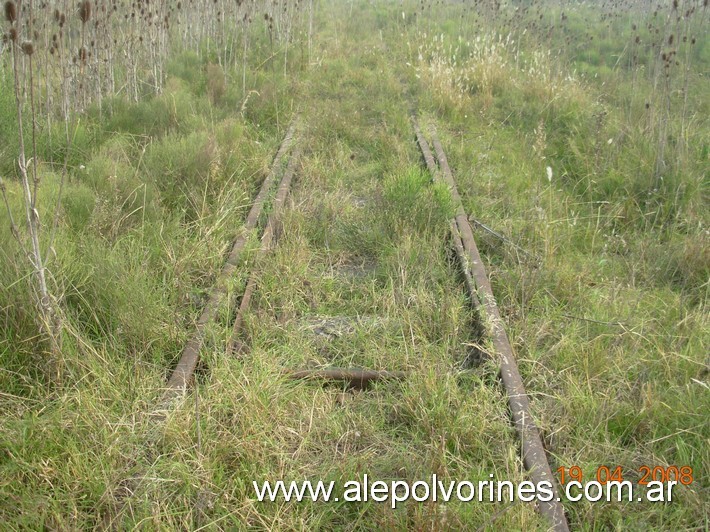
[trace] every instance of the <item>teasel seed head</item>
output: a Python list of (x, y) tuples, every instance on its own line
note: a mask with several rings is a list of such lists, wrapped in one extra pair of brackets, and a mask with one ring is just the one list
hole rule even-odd
[(34, 51), (34, 47), (32, 41), (26, 41), (22, 43), (21, 48), (24, 53), (29, 56), (33, 55)]
[(79, 7), (79, 18), (84, 25), (90, 19), (91, 13), (91, 2), (88, 0), (84, 0)]
[(14, 2), (9, 0), (4, 3), (4, 12), (6, 20), (12, 24), (14, 23), (17, 17), (16, 6)]

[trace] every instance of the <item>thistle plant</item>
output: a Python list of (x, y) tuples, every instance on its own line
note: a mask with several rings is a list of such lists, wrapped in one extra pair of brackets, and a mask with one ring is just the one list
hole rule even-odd
[[(49, 288), (45, 263), (40, 244), (40, 236), (41, 226), (38, 200), (40, 180), (38, 169), (36, 103), (34, 69), (33, 57), (35, 53), (35, 46), (33, 40), (33, 1), (31, 0), (19, 7), (13, 0), (7, 0), (4, 5), (4, 14), (7, 25), (12, 58), (18, 130), (19, 148), (17, 163), (23, 196), (25, 222), (23, 231), (15, 223), (11, 207), (7, 198), (5, 183), (0, 184), (5, 205), (8, 211), (12, 231), (33, 273), (33, 295), (39, 329), (48, 341), (52, 358), (51, 366), (57, 369), (61, 352), (61, 330), (62, 326), (56, 306), (56, 302)], [(24, 109), (29, 104), (31, 127), (29, 137), (31, 158), (26, 158), (26, 133), (24, 127)]]

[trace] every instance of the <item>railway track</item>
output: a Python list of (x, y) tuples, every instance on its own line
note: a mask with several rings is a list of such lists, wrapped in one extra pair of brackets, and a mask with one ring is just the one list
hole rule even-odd
[[(258, 222), (279, 173), (283, 171), (274, 205), (274, 211), (270, 217), (264, 232), (261, 253), (270, 243), (273, 236), (273, 225), (275, 216), (282, 206), (289, 189), (299, 155), (298, 151), (291, 155), (287, 168), (283, 170), (283, 161), (293, 144), (297, 127), (297, 118), (291, 124), (275, 156), (271, 170), (264, 180), (245, 221), (242, 232), (234, 241), (231, 251), (211, 292), (207, 303), (197, 321), (194, 333), (183, 349), (177, 365), (168, 379), (165, 401), (184, 393), (192, 377), (200, 357), (200, 351), (203, 345), (207, 326), (214, 320), (221, 305), (227, 294), (226, 285), (229, 278), (233, 275), (251, 233), (257, 228)], [(240, 311), (234, 324), (237, 329), (242, 316)], [(248, 285), (243, 299), (251, 292)]]
[[(520, 441), (522, 460), (532, 483), (549, 482), (555, 494), (551, 502), (538, 504), (538, 509), (555, 531), (567, 531), (568, 526), (537, 426), (531, 414), (528, 397), (484, 266), (442, 145), (435, 132), (431, 133), (433, 152), (417, 122), (413, 120), (416, 141), (433, 180), (446, 184), (451, 193), (456, 211), (449, 223), (450, 234), (473, 312), (477, 315), (473, 335), (488, 337), (495, 351), (500, 365), (500, 377), (507, 396), (510, 415)], [(249, 313), (253, 296), (258, 289), (259, 270), (277, 243), (281, 213), (292, 185), (301, 151), (296, 139), (297, 125), (295, 121), (289, 128), (275, 157), (271, 170), (265, 179), (244, 224), (243, 230), (237, 238), (195, 327), (195, 331), (185, 346), (178, 362), (170, 376), (159, 404), (151, 414), (159, 423), (151, 439), (157, 441), (161, 424), (180, 397), (184, 396), (193, 379), (205, 341), (206, 330), (218, 315), (218, 311), (227, 296), (226, 283), (234, 274), (250, 236), (256, 229), (279, 175), (280, 181), (274, 195), (273, 208), (264, 226), (260, 244), (234, 318), (231, 335), (225, 352), (226, 356), (246, 357), (249, 352), (249, 342), (244, 336), (245, 319)], [(408, 379), (410, 372), (352, 367), (325, 367), (283, 368), (282, 373), (285, 379), (324, 383), (335, 383), (348, 389), (364, 389), (374, 382), (386, 380), (392, 381)], [(130, 478), (130, 487), (125, 490), (132, 496), (140, 487), (140, 474)]]
[[(194, 379), (195, 372), (198, 366), (208, 327), (216, 320), (218, 313), (228, 296), (228, 282), (240, 264), (243, 253), (253, 233), (259, 229), (259, 221), (272, 195), (276, 181), (280, 178), (272, 208), (261, 236), (261, 245), (257, 257), (262, 256), (268, 248), (274, 236), (275, 223), (290, 188), (300, 155), (300, 147), (294, 147), (299, 124), (297, 116), (290, 125), (274, 157), (270, 171), (263, 181), (240, 231), (211, 290), (207, 301), (198, 318), (192, 335), (185, 345), (175, 367), (170, 374), (158, 401), (148, 413), (151, 427), (146, 440), (144, 458), (149, 463), (155, 460), (155, 445), (161, 438), (164, 423), (170, 413), (186, 394)], [(103, 526), (108, 529), (115, 529), (121, 515), (126, 511), (127, 502), (139, 492), (146, 475), (144, 470), (140, 470), (125, 478), (114, 489), (116, 502), (114, 512), (106, 517)], [(254, 277), (250, 276), (234, 322), (234, 330), (238, 331), (251, 294), (254, 288)], [(230, 342), (229, 353), (233, 352), (234, 347)], [(134, 458), (130, 465), (135, 466), (138, 461)]]
[(538, 429), (531, 414), (529, 401), (512, 346), (506, 332), (490, 282), (474, 238), (473, 232), (442, 145), (434, 131), (431, 136), (436, 156), (436, 160), (416, 120), (413, 121), (417, 142), (433, 179), (445, 183), (451, 192), (456, 212), (450, 223), (451, 234), (472, 304), (479, 314), (479, 323), (485, 324), (485, 334), (489, 337), (499, 359), (501, 379), (507, 395), (511, 417), (521, 442), (523, 462), (533, 483), (548, 482), (553, 490), (553, 499), (549, 502), (540, 502), (538, 507), (540, 512), (551, 522), (554, 529), (558, 531), (569, 530), (554, 478), (551, 471)]

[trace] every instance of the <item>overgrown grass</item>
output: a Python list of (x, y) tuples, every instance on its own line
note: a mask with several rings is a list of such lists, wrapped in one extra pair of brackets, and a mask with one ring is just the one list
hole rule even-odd
[[(155, 397), (186, 338), (249, 207), (253, 193), (267, 170), (281, 134), (278, 127), (259, 125), (270, 120), (256, 110), (249, 119), (208, 98), (200, 75), (187, 79), (171, 77), (163, 94), (132, 105), (120, 97), (103, 102), (103, 110), (89, 109), (74, 133), (58, 231), (48, 265), (66, 324), (62, 363), (65, 371), (60, 382), (45, 382), (45, 354), (39, 341), (30, 296), (30, 272), (10, 231), (5, 208), (0, 215), (0, 315), (0, 386), (5, 416), (2, 433), (2, 521), (13, 527), (86, 528), (100, 525), (116, 504), (112, 492), (131, 467), (125, 458), (140, 455), (146, 434), (134, 417)], [(50, 214), (55, 205), (66, 146), (59, 128), (39, 132), (42, 184), (39, 211)], [(8, 121), (8, 153), (2, 152), (2, 166), (10, 204), (16, 217), (22, 213), (21, 190), (13, 179), (12, 128)], [(284, 79), (275, 79), (268, 90), (283, 103)], [(190, 68), (206, 69), (201, 60), (181, 57)], [(259, 105), (259, 96), (253, 96), (250, 103)]]
[[(603, 80), (615, 88), (608, 91), (591, 76), (581, 80), (562, 77), (564, 92), (539, 72), (517, 68), (509, 54), (512, 46), (497, 58), (489, 49), (482, 53), (497, 66), (499, 87), (487, 93), (452, 84), (447, 91), (431, 90), (428, 78), (419, 95), (442, 133), (469, 213), (543, 260), (539, 264), (483, 231), (479, 237), (490, 264), (494, 286), (517, 347), (522, 369), (555, 466), (577, 465), (592, 473), (600, 465), (621, 465), (631, 481), (638, 481), (641, 465), (689, 465), (700, 474), (692, 486), (682, 489), (672, 507), (634, 506), (583, 504), (566, 506), (573, 525), (592, 521), (610, 526), (701, 527), (707, 524), (702, 507), (708, 491), (708, 424), (702, 412), (708, 409), (707, 356), (708, 255), (705, 140), (708, 124), (699, 95), (707, 92), (707, 81), (691, 72), (689, 112), (696, 118), (686, 157), (678, 154), (660, 179), (654, 174), (655, 140), (649, 132), (643, 100), (652, 101), (648, 86), (637, 80), (634, 94), (629, 92), (631, 74), (625, 69), (604, 73)], [(465, 75), (466, 58), (432, 74), (456, 80)], [(670, 115), (669, 131), (679, 131), (681, 115)], [(443, 41), (456, 43), (455, 33), (444, 33)], [(703, 69), (706, 61), (698, 55), (695, 68)], [(548, 181), (547, 167), (552, 168), (552, 179)]]

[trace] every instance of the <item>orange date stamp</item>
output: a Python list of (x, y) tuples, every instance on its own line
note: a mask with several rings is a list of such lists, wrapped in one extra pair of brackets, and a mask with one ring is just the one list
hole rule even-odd
[[(657, 466), (653, 467), (644, 465), (638, 468), (637, 473), (640, 476), (639, 485), (647, 485), (651, 482), (659, 482), (663, 483), (674, 482), (686, 486), (690, 485), (694, 482), (693, 469), (689, 466)], [(621, 466), (611, 467), (603, 465), (596, 468), (592, 478), (601, 484), (606, 484), (610, 482), (624, 482), (624, 472)], [(575, 465), (570, 467), (561, 466), (557, 470), (559, 477), (560, 484), (565, 485), (568, 481), (582, 482), (585, 476), (581, 467)]]

